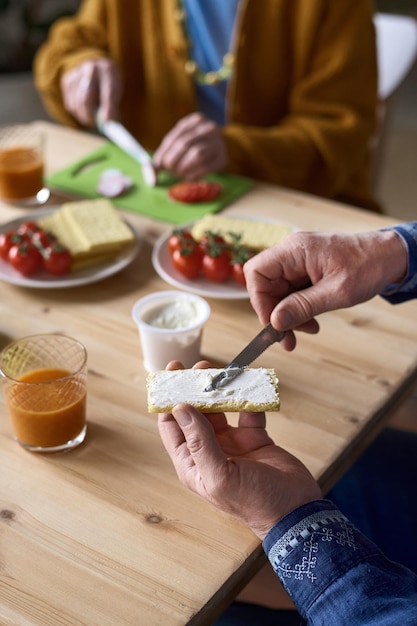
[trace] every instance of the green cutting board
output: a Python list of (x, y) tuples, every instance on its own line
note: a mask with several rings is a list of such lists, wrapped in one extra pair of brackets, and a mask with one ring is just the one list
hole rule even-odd
[(226, 174), (222, 175), (218, 174), (207, 176), (207, 180), (212, 180), (221, 183), (223, 187), (223, 191), (217, 199), (211, 202), (190, 204), (175, 202), (168, 197), (168, 188), (178, 180), (166, 172), (159, 172), (158, 177), (158, 185), (153, 188), (148, 187), (143, 181), (141, 174), (141, 169), (137, 162), (114, 144), (107, 142), (101, 147), (80, 160), (48, 177), (47, 184), (52, 188), (72, 193), (86, 198), (93, 199), (101, 197), (96, 190), (101, 173), (108, 169), (117, 169), (133, 180), (133, 187), (120, 197), (111, 199), (115, 206), (125, 210), (147, 215), (159, 220), (174, 224), (180, 224), (199, 219), (208, 213), (214, 213), (228, 205), (252, 187), (253, 183), (250, 179), (239, 176)]

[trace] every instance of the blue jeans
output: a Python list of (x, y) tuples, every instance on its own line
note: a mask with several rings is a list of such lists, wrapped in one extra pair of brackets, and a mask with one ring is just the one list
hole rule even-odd
[(376, 543), (389, 559), (400, 563), (417, 573), (417, 434), (387, 427), (327, 495), (360, 531)]

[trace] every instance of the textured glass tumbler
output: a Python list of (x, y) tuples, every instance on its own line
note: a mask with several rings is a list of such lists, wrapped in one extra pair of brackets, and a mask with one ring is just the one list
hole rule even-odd
[(87, 353), (83, 345), (72, 337), (56, 334), (45, 334), (26, 337), (7, 345), (0, 354), (0, 370), (6, 402), (15, 437), (22, 446), (33, 452), (57, 452), (69, 450), (83, 442), (86, 432)]
[(49, 189), (44, 186), (44, 135), (41, 130), (30, 125), (11, 125), (0, 127), (0, 197), (8, 203), (26, 206), (38, 206), (43, 204), (49, 199), (50, 193)]

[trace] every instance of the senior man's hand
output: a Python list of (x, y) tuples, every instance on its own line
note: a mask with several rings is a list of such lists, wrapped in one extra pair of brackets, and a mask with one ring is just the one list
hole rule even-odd
[[(262, 540), (275, 523), (291, 511), (305, 503), (322, 497), (319, 487), (306, 467), (292, 455), (274, 444), (265, 429), (266, 423), (265, 413), (240, 412), (238, 427), (230, 426), (224, 413), (203, 414), (188, 404), (177, 404), (171, 414), (160, 414), (158, 420), (160, 436), (182, 483), (220, 509), (234, 516), (249, 526), (257, 535)], [(167, 369), (182, 369), (181, 362), (171, 362)], [(200, 362), (195, 367), (210, 367), (208, 362)]]
[(370, 299), (382, 291), (387, 285), (401, 280), (407, 269), (407, 252), (401, 239), (394, 231), (372, 231), (360, 233), (322, 233), (300, 232), (291, 234), (279, 244), (258, 254), (245, 264), (244, 271), (251, 303), (262, 325), (271, 322), (275, 329), (289, 331), (282, 344), (285, 349), (292, 350), (295, 346), (294, 329), (312, 333), (318, 332), (319, 326), (314, 317), (324, 312), (352, 306)]

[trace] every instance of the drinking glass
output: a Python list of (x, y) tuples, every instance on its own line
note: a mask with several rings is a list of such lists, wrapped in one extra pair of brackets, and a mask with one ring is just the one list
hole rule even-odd
[(44, 204), (48, 199), (50, 195), (49, 189), (44, 186), (44, 135), (41, 129), (28, 125), (10, 125), (0, 127), (0, 198), (9, 203), (25, 206), (36, 206)]
[(15, 341), (6, 346), (0, 354), (0, 370), (6, 402), (15, 438), (25, 448), (33, 452), (56, 452), (70, 450), (84, 441), (86, 433), (87, 358), (86, 348), (78, 341), (65, 335), (54, 334), (31, 335)]

